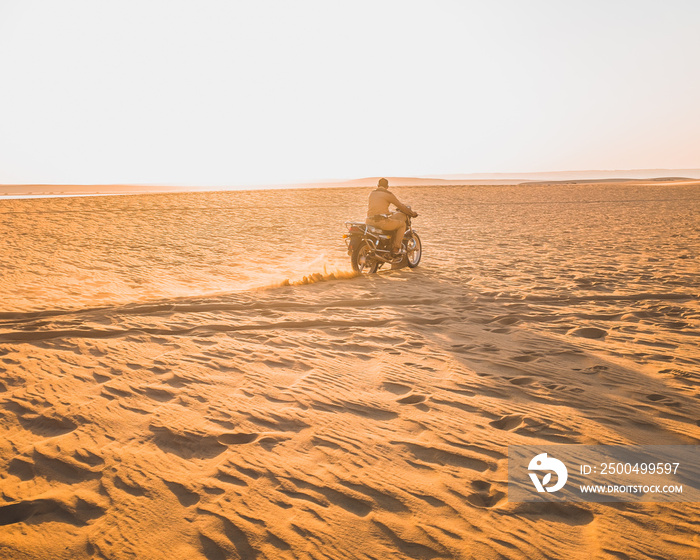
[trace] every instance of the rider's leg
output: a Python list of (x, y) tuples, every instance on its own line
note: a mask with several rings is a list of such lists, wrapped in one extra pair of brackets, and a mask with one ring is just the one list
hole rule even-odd
[(397, 212), (391, 215), (390, 220), (395, 221), (399, 223), (398, 227), (395, 230), (393, 236), (393, 252), (398, 253), (401, 248), (401, 244), (406, 230), (406, 215), (401, 212)]

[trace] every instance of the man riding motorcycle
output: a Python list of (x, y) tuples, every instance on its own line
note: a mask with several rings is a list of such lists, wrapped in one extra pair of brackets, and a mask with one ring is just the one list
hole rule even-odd
[[(388, 180), (382, 177), (378, 182), (378, 187), (370, 193), (369, 197), (366, 224), (374, 227), (393, 232), (391, 257), (395, 257), (402, 253), (401, 245), (406, 228), (406, 215), (415, 217), (419, 215), (400, 202), (395, 195), (388, 190)], [(393, 204), (399, 211), (390, 214), (389, 208)]]

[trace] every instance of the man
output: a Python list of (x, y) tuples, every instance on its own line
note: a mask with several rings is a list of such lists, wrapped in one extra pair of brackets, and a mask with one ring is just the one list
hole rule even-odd
[[(401, 243), (403, 239), (406, 228), (406, 214), (415, 218), (418, 214), (407, 207), (400, 202), (395, 195), (388, 190), (388, 180), (382, 177), (378, 183), (378, 187), (370, 193), (369, 197), (366, 224), (374, 227), (393, 232), (392, 245), (392, 257), (398, 256), (401, 252)], [(389, 207), (393, 204), (400, 212), (389, 213)]]

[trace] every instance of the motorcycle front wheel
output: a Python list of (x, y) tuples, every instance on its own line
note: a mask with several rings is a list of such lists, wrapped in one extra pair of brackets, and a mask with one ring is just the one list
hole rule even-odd
[(417, 267), (421, 259), (422, 253), (422, 246), (421, 241), (417, 233), (414, 232), (408, 239), (406, 243), (406, 255), (407, 263), (410, 268), (413, 268)]
[(377, 260), (371, 257), (371, 250), (369, 246), (365, 241), (356, 246), (351, 256), (351, 263), (354, 271), (361, 273), (376, 273), (379, 264)]

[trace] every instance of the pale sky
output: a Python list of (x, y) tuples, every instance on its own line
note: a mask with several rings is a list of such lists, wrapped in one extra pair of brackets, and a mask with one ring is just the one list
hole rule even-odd
[(131, 183), (207, 185), (239, 185), (377, 176), (419, 176), (462, 173), (557, 171), (575, 169), (700, 168), (700, 0), (348, 0), (219, 1), (215, 0), (0, 0), (0, 183)]

